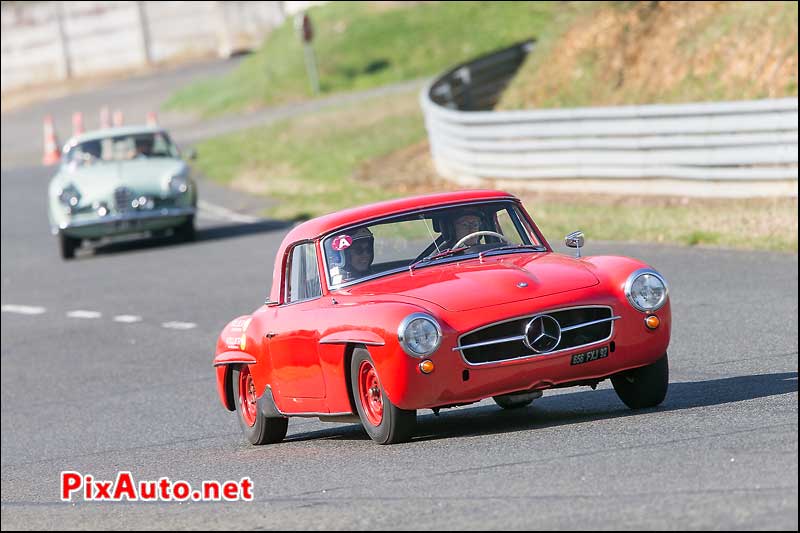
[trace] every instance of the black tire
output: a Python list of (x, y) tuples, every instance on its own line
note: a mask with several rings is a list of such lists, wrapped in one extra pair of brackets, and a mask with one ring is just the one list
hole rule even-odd
[(196, 240), (196, 231), (194, 223), (194, 215), (190, 215), (185, 221), (175, 228), (175, 236), (178, 241), (183, 242), (192, 242)]
[(536, 391), (531, 393), (513, 394), (493, 397), (493, 399), (497, 405), (504, 409), (510, 410), (511, 409), (517, 409), (525, 407), (531, 404), (536, 399), (540, 398), (542, 395), (542, 391)]
[(378, 388), (382, 404), (382, 416), (379, 424), (374, 424), (366, 413), (359, 390), (359, 375), (362, 363), (367, 362), (374, 370), (375, 366), (366, 348), (356, 348), (353, 353), (350, 371), (351, 382), (354, 402), (363, 426), (371, 439), (379, 444), (394, 444), (408, 441), (414, 436), (416, 425), (416, 411), (399, 409), (391, 403), (382, 385)]
[(657, 406), (665, 399), (668, 387), (668, 357), (666, 353), (653, 364), (624, 372), (611, 377), (612, 384), (619, 398), (631, 409), (639, 409)]
[(240, 426), (245, 437), (251, 444), (258, 445), (278, 443), (285, 438), (288, 428), (288, 418), (267, 418), (256, 407), (255, 422), (251, 427), (245, 420), (245, 417), (242, 411), (242, 406), (240, 400), (240, 392), (239, 387), (241, 370), (237, 368), (231, 372), (235, 406)]
[(81, 243), (81, 239), (72, 238), (68, 236), (63, 233), (59, 233), (59, 246), (60, 252), (62, 259), (66, 260), (73, 259), (75, 255), (75, 250), (80, 247)]

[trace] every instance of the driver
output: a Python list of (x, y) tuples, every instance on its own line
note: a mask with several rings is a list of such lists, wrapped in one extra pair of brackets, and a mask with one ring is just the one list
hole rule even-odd
[(374, 257), (374, 237), (371, 231), (367, 228), (360, 228), (351, 235), (352, 243), (344, 252), (345, 263), (344, 268), (344, 279), (347, 281), (357, 279), (369, 275), (373, 273), (372, 264)]
[[(453, 238), (449, 245), (450, 248), (454, 247), (461, 239), (470, 234), (482, 230), (482, 217), (479, 212), (470, 210), (458, 213), (452, 220), (452, 232)], [(472, 246), (478, 243), (480, 235), (467, 240), (461, 245), (466, 246)]]
[(152, 139), (142, 138), (144, 139), (136, 139), (135, 142), (136, 157), (149, 157), (152, 155), (153, 147), (153, 143)]

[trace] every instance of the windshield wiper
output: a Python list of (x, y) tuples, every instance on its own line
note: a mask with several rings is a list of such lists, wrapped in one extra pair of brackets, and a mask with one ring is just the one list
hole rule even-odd
[(482, 252), (478, 256), (480, 260), (485, 256), (493, 252), (501, 251), (516, 250), (526, 250), (542, 252), (547, 250), (544, 246), (537, 245), (521, 244), (512, 244), (490, 249)]
[(454, 255), (454, 254), (462, 252), (468, 248), (467, 246), (463, 246), (457, 248), (447, 249), (438, 253), (423, 258), (416, 261), (409, 266), (409, 272), (411, 273), (416, 266), (436, 260)]

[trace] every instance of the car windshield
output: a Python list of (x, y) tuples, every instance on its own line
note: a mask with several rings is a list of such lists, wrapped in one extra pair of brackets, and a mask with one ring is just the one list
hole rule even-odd
[(335, 232), (324, 239), (323, 244), (328, 282), (331, 287), (338, 287), (390, 272), (411, 268), (420, 268), (452, 259), (497, 253), (514, 253), (546, 250), (514, 202), (504, 201), (428, 210)]
[(81, 142), (70, 148), (65, 157), (65, 164), (73, 166), (82, 166), (105, 162), (155, 158), (179, 158), (179, 152), (165, 132), (156, 132), (154, 133), (139, 133), (113, 136)]

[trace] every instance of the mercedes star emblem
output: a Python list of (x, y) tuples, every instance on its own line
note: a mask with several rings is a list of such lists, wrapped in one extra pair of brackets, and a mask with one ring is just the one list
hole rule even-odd
[(555, 349), (561, 340), (561, 328), (557, 320), (549, 315), (537, 315), (527, 324), (523, 341), (526, 347), (537, 353), (544, 353), (549, 352)]

